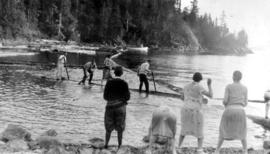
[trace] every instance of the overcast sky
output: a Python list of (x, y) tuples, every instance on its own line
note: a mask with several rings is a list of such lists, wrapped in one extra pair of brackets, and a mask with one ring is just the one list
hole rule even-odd
[[(225, 12), (227, 17), (226, 21), (231, 32), (236, 32), (244, 28), (247, 32), (249, 37), (249, 46), (252, 47), (266, 46), (270, 46), (270, 0), (198, 0), (199, 12), (200, 14), (209, 13), (215, 18), (216, 16), (219, 20), (223, 9)], [(190, 0), (182, 0), (182, 7), (186, 6), (190, 6)]]

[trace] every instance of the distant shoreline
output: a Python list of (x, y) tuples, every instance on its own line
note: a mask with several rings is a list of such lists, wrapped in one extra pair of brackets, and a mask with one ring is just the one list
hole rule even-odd
[[(150, 45), (149, 50), (149, 54), (171, 54), (192, 55), (232, 55), (241, 56), (249, 54), (253, 54), (253, 51), (247, 47), (237, 48), (228, 48), (206, 49), (201, 49), (195, 50), (191, 47), (185, 46), (187, 47), (177, 47), (179, 48), (173, 47), (162, 47), (164, 46), (158, 47), (151, 47)], [(39, 47), (37, 46), (52, 45), (59, 44), (64, 46), (67, 45), (71, 45), (75, 44), (79, 46), (99, 47), (108, 48), (106, 49), (119, 48), (112, 46), (108, 45), (99, 43), (84, 43), (72, 41), (68, 42), (61, 41), (50, 39), (40, 39), (39, 38), (30, 40), (24, 39), (2, 39), (0, 42), (0, 48), (9, 47), (14, 47), (14, 48), (18, 47), (22, 47), (32, 49), (30, 48), (34, 46)]]

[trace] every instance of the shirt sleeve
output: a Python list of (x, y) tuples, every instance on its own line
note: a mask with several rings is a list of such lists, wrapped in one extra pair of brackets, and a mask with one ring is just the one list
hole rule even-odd
[(104, 99), (108, 101), (109, 97), (109, 93), (110, 89), (109, 91), (110, 87), (110, 81), (108, 81), (105, 86), (103, 97)]
[(149, 69), (150, 65), (151, 64), (147, 63), (145, 68), (147, 71), (151, 71)]
[(244, 104), (245, 102), (244, 106), (247, 106), (248, 102), (248, 89), (246, 87), (245, 95), (245, 97)]
[(130, 93), (128, 85), (124, 80), (125, 88), (125, 99), (127, 102), (130, 98)]

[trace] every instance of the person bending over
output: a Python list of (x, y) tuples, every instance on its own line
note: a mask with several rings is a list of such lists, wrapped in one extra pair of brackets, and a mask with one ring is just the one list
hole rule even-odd
[(89, 79), (88, 84), (91, 84), (95, 69), (97, 68), (96, 64), (94, 60), (93, 59), (90, 63), (90, 61), (86, 63), (83, 67), (83, 71), (84, 75), (82, 79), (78, 84), (85, 84), (85, 80), (87, 79), (87, 71), (89, 74)]
[(150, 149), (151, 153), (155, 153), (157, 148), (161, 150), (163, 150), (158, 152), (169, 154), (176, 154), (176, 152), (174, 146), (175, 142), (176, 126), (177, 119), (176, 116), (168, 106), (161, 105), (161, 106), (156, 109), (153, 113), (148, 136), (150, 143)]

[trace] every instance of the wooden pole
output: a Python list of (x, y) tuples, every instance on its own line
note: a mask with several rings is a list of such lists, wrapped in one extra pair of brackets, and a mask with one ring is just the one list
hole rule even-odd
[(65, 68), (68, 80), (70, 79), (69, 76), (67, 68), (67, 64), (65, 59), (64, 58), (65, 64), (64, 68), (65, 66)]
[(155, 93), (156, 91), (156, 86), (154, 77), (154, 73), (153, 72), (151, 73), (152, 75), (154, 85)]

